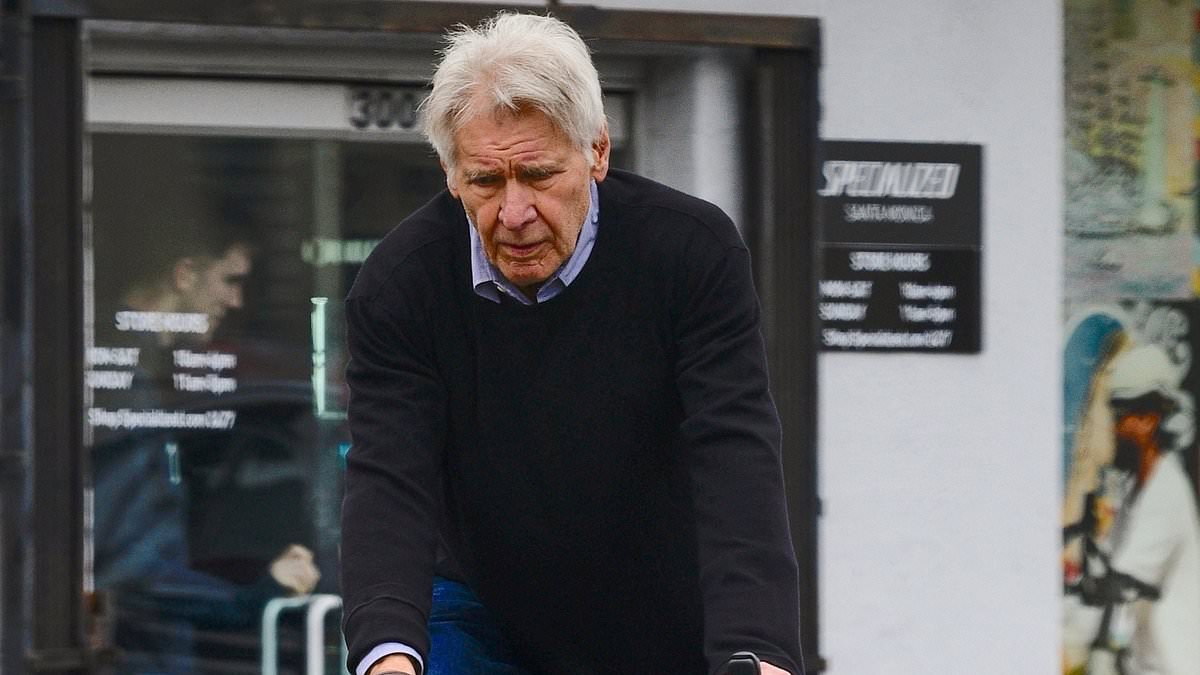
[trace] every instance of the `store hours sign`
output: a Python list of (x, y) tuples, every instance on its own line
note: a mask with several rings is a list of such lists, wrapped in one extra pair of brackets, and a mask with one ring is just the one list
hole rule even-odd
[(824, 141), (819, 193), (822, 234), (823, 272), (818, 289), (821, 348), (832, 351), (888, 351), (978, 353), (981, 348), (980, 274), (981, 244), (981, 145), (838, 141)]

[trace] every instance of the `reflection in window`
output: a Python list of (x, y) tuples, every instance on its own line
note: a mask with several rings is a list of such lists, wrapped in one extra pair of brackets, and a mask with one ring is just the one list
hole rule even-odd
[[(258, 621), (268, 600), (311, 591), (335, 593), (341, 463), (349, 444), (345, 429), (340, 304), (362, 260), (389, 228), (443, 187), (436, 161), (423, 146), (317, 141), (118, 134), (92, 136), (93, 336), (85, 356), (94, 499), (94, 577), (111, 619), (106, 636), (116, 646), (117, 672), (258, 672)], [(299, 664), (297, 626), (284, 621), (280, 641), (284, 668)]]

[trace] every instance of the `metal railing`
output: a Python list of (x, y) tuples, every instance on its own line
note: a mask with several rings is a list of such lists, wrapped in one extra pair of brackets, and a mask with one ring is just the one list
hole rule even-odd
[[(263, 611), (261, 629), (261, 675), (279, 675), (279, 621), (284, 612), (303, 611), (305, 618), (305, 675), (326, 675), (326, 639), (325, 630), (326, 618), (330, 612), (341, 609), (342, 603), (340, 596), (329, 594), (316, 594), (308, 596), (277, 598), (268, 602)], [(347, 648), (339, 630), (339, 665), (336, 672), (340, 675), (346, 673)]]

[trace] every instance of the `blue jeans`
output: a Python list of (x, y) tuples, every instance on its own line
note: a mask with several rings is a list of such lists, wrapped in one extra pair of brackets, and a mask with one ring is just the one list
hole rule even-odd
[(429, 623), (431, 647), (426, 675), (530, 675), (527, 671), (516, 664), (516, 657), (492, 616), (468, 587), (461, 583), (439, 577), (434, 579), (432, 608)]

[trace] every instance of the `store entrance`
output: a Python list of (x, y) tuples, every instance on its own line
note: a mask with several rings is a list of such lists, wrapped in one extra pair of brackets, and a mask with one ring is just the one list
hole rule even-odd
[[(0, 660), (7, 671), (340, 672), (332, 586), (339, 471), (343, 451), (337, 305), (364, 254), (417, 193), (441, 182), (415, 132), (411, 105), (429, 76), (439, 37), (449, 25), (477, 23), (495, 8), (476, 3), (373, 0), (351, 3), (82, 2), (15, 2), (0, 13), (0, 226), (0, 292), (0, 433)], [(608, 96), (611, 137), (626, 144), (613, 163), (712, 201), (734, 217), (752, 251), (774, 398), (784, 426), (784, 461), (793, 537), (801, 567), (802, 638), (811, 670), (818, 670), (816, 408), (814, 207), (820, 26), (814, 19), (602, 9), (573, 3), (551, 3), (591, 44)], [(243, 625), (265, 597), (257, 631)], [(277, 579), (315, 593), (291, 597)]]
[[(477, 21), (495, 9), (475, 3), (370, 0), (354, 3), (128, 3), (88, 0), (76, 3), (17, 3), (0, 21), (0, 226), (9, 245), (0, 249), (3, 459), (0, 475), (0, 659), (7, 670), (163, 672), (341, 672), (335, 590), (341, 469), (346, 451), (340, 301), (375, 241), (444, 184), (435, 160), (417, 134), (416, 109), (445, 27)], [(614, 164), (712, 201), (732, 216), (751, 248), (775, 399), (784, 426), (784, 460), (793, 536), (801, 566), (802, 633), (811, 666), (817, 660), (816, 387), (812, 313), (815, 273), (813, 203), (819, 29), (812, 19), (611, 10), (566, 3), (554, 7), (593, 46), (608, 104)]]

